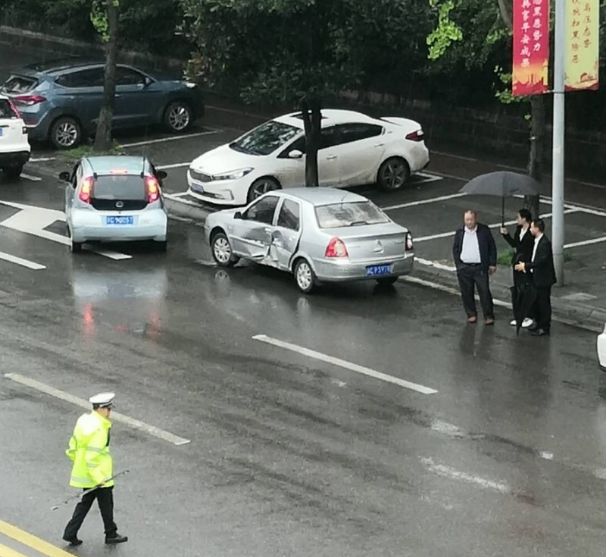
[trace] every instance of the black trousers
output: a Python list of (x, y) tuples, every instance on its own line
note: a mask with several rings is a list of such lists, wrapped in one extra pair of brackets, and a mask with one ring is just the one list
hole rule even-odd
[(494, 319), (494, 310), (492, 296), (489, 286), (489, 278), (488, 271), (484, 269), (481, 264), (464, 264), (456, 270), (463, 304), (466, 314), (470, 317), (477, 315), (474, 293), (476, 287), (485, 319)]
[(515, 320), (517, 318), (515, 308), (517, 303), (518, 297), (519, 292), (523, 290), (531, 283), (528, 274), (526, 273), (513, 270), (513, 284), (515, 289), (512, 293), (512, 298), (513, 316)]
[(551, 287), (546, 287), (540, 288), (536, 287), (537, 294), (532, 313), (536, 323), (537, 327), (549, 331), (551, 323)]
[(95, 499), (97, 499), (98, 504), (102, 517), (106, 536), (114, 536), (117, 531), (117, 527), (113, 520), (113, 487), (102, 487), (94, 490), (84, 495), (81, 500), (76, 506), (72, 517), (65, 529), (63, 538), (68, 539), (72, 539), (77, 537), (77, 533), (81, 526)]

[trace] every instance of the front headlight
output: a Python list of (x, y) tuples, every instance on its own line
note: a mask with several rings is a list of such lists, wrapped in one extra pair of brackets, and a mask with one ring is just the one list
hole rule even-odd
[(225, 174), (220, 174), (212, 175), (212, 179), (217, 181), (224, 180), (234, 180), (239, 179), (245, 176), (251, 172), (254, 168), (246, 168), (242, 169), (226, 172)]

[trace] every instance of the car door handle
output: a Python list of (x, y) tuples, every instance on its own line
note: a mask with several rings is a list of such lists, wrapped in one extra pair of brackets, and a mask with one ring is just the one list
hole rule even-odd
[(335, 155), (330, 155), (326, 157), (326, 160), (333, 160), (337, 158), (337, 156)]

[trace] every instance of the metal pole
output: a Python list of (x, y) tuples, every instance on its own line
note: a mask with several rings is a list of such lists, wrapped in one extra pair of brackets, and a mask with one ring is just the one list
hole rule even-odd
[(564, 238), (564, 131), (565, 106), (564, 83), (565, 27), (565, 0), (555, 0), (554, 62), (553, 129), (552, 174), (552, 243), (557, 284), (562, 286), (564, 282), (564, 258), (563, 254)]

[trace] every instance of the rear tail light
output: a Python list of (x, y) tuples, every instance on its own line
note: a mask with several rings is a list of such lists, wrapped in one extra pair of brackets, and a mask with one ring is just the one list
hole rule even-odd
[(84, 203), (90, 204), (93, 192), (93, 188), (94, 180), (92, 177), (88, 177), (83, 180), (82, 186), (79, 195), (79, 199)]
[(419, 142), (424, 140), (424, 133), (422, 129), (420, 129), (413, 132), (408, 133), (405, 137), (407, 140)]
[(325, 253), (325, 257), (334, 258), (348, 257), (348, 252), (345, 243), (339, 238), (335, 237), (332, 238), (327, 246)]
[(412, 235), (408, 232), (407, 232), (405, 240), (405, 251), (412, 251), (414, 248), (412, 237)]
[(27, 106), (32, 106), (46, 101), (45, 97), (38, 95), (21, 95), (13, 98), (16, 103)]
[(147, 199), (148, 203), (152, 203), (158, 200), (160, 196), (160, 189), (158, 181), (155, 177), (149, 176), (145, 178), (145, 182)]

